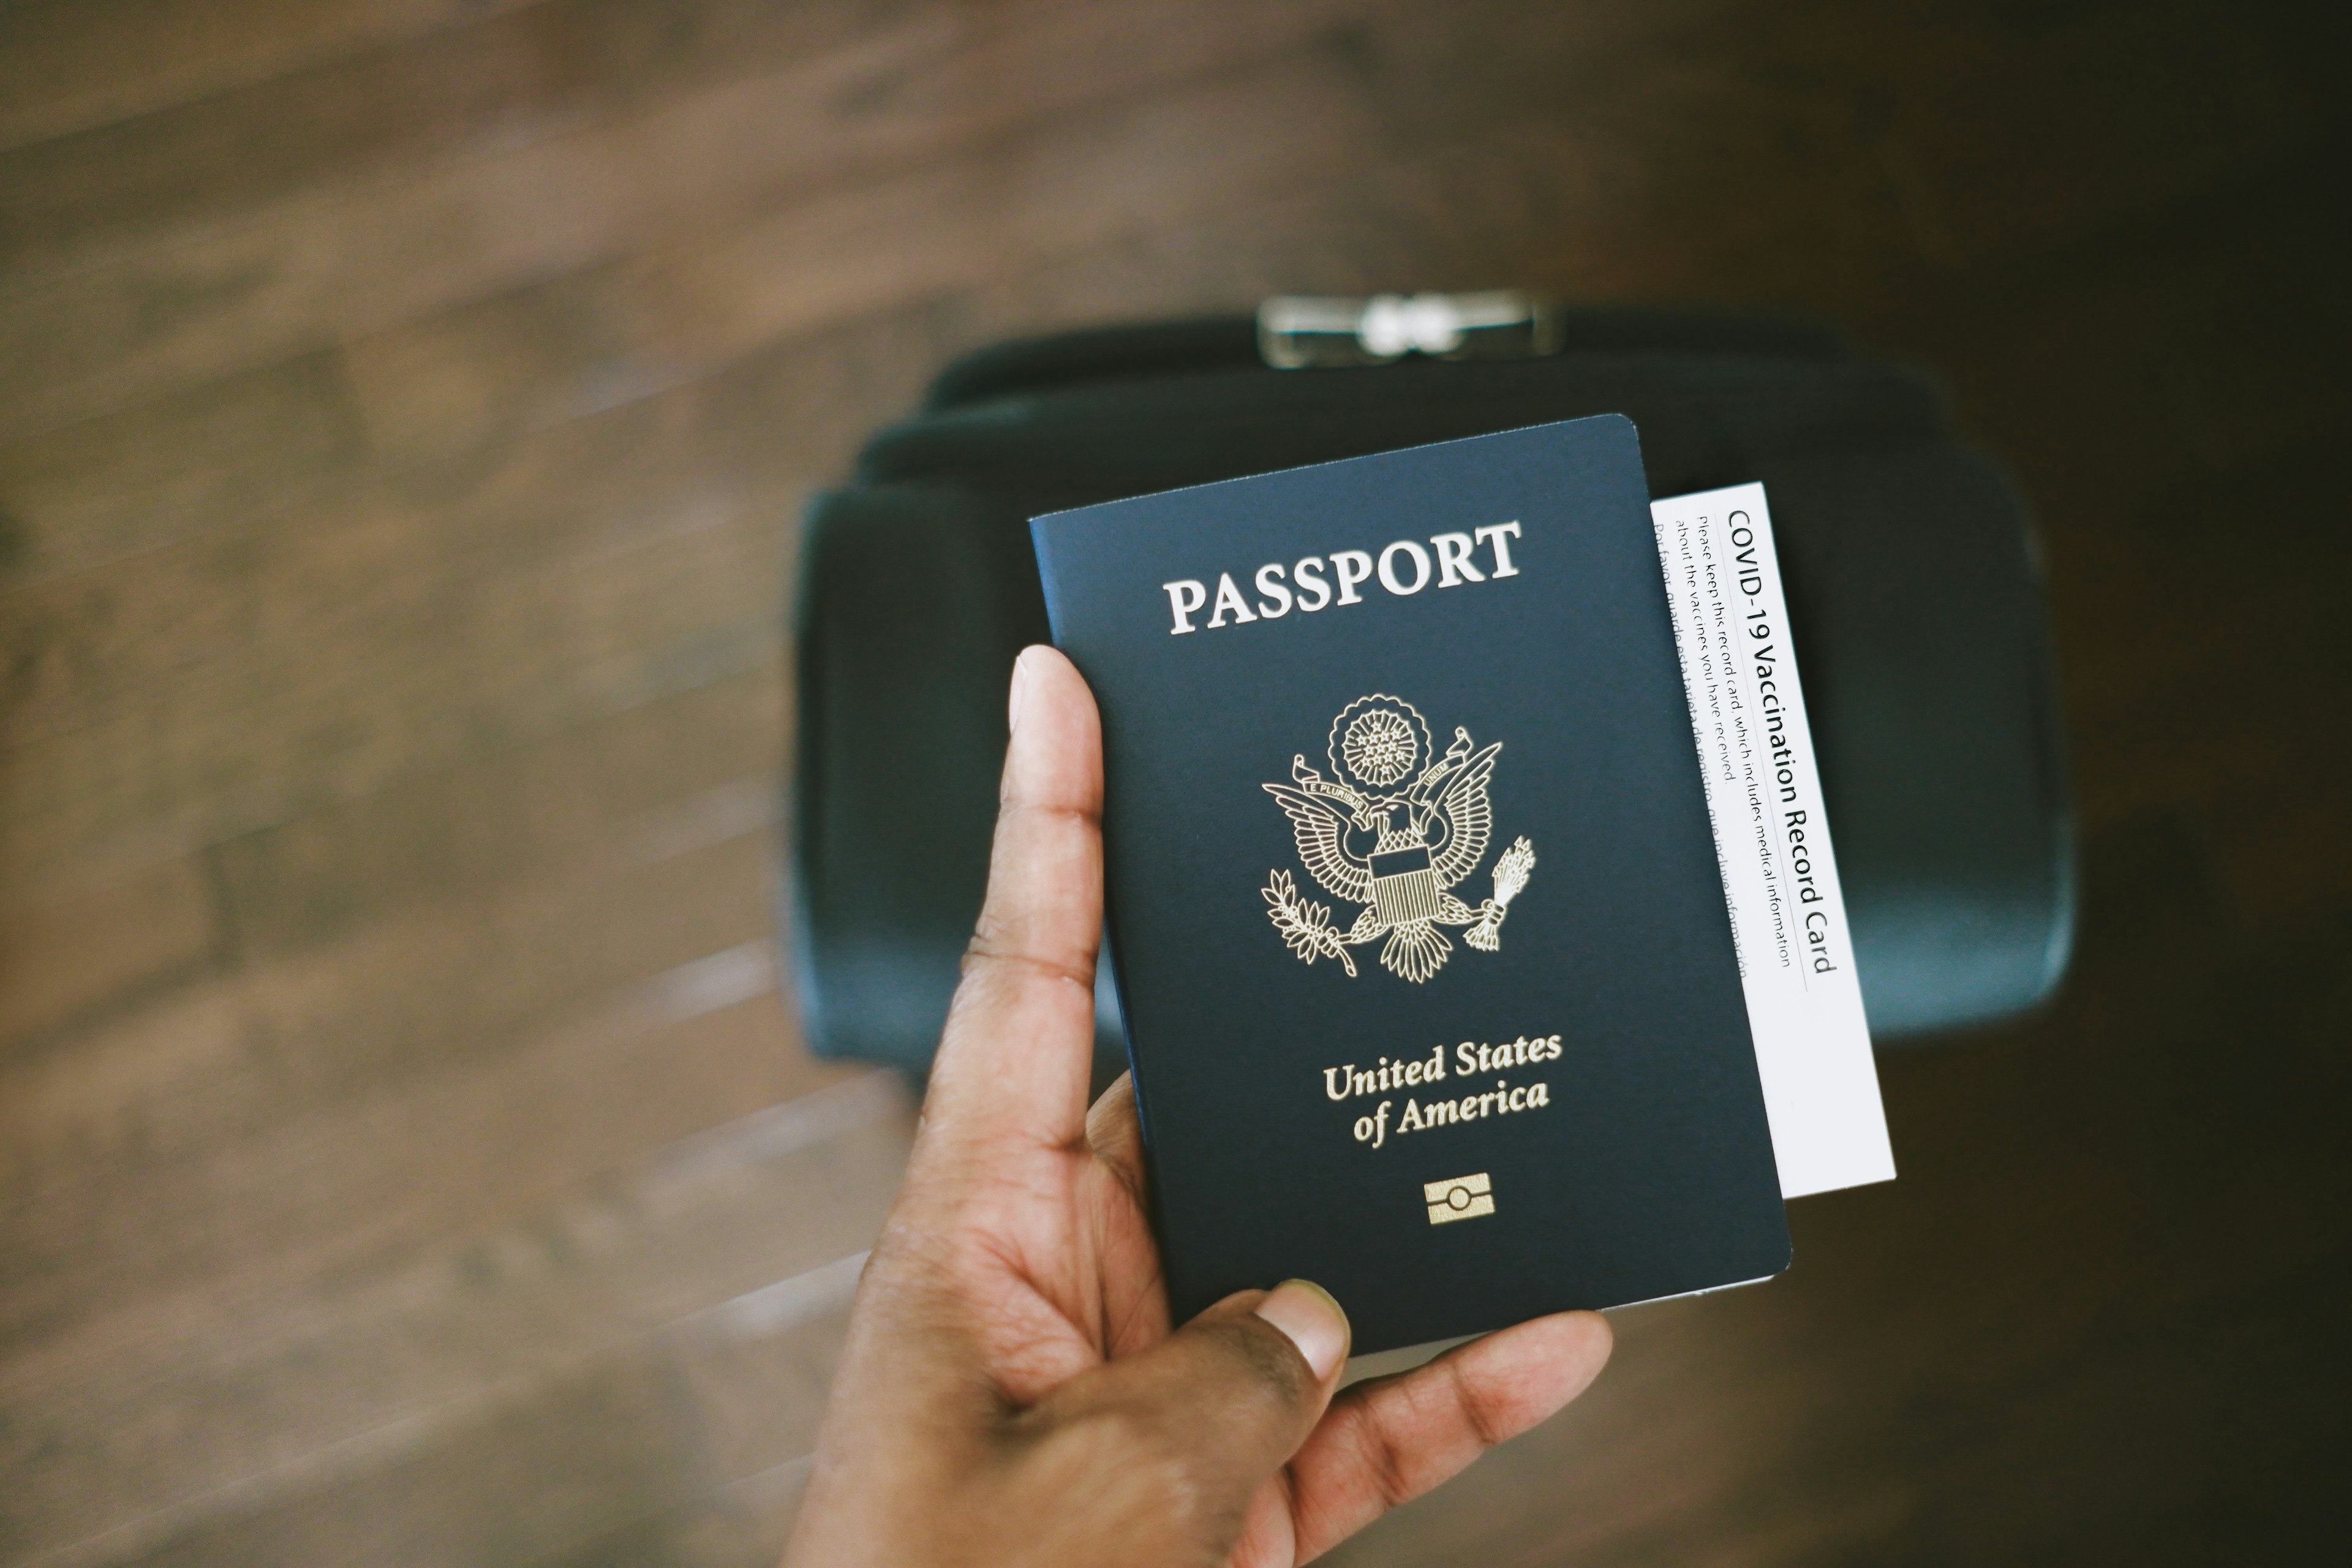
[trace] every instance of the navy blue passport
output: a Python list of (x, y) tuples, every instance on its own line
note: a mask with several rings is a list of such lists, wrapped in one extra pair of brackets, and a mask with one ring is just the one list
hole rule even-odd
[(1761, 1279), (1786, 1267), (1790, 1247), (1633, 425), (1602, 416), (1054, 513), (1032, 524), (1055, 637), (1092, 685), (1104, 721), (1109, 948), (1128, 1033), (1171, 1305), (1180, 1321), (1233, 1290), (1304, 1276), (1328, 1287), (1350, 1313), (1360, 1353), (1488, 1330), (1562, 1308), (1603, 1307)]

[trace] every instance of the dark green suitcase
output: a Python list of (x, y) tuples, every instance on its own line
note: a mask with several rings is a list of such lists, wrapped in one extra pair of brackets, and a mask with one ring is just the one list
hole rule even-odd
[[(948, 366), (919, 412), (870, 439), (849, 482), (814, 501), (803, 536), (795, 619), (798, 707), (782, 927), (813, 1049), (919, 1068), (929, 1061), (984, 886), (1010, 667), (1020, 647), (1048, 637), (1025, 520), (1045, 510), (1571, 416), (1621, 411), (1637, 424), (1654, 496), (1760, 479), (1768, 488), (1871, 1027), (1880, 1040), (1987, 1022), (2035, 1006), (2056, 988), (2069, 954), (2074, 902), (2072, 826), (2042, 584), (2024, 508), (1995, 466), (1952, 439), (1939, 393), (1918, 374), (1851, 352), (1835, 334), (1809, 325), (1621, 310), (1549, 311), (1448, 345), (1459, 357), (1388, 356), (1395, 335), (1263, 331), (1269, 314), (1096, 330), (996, 346)], [(1335, 368), (1275, 370), (1267, 358), (1356, 362)], [(1100, 1044), (1115, 1050), (1118, 1021), (1105, 994)]]

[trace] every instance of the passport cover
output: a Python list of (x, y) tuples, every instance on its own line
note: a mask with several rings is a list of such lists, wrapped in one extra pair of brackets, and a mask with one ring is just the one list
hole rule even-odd
[(1329, 1288), (1351, 1315), (1358, 1354), (1478, 1331), (1566, 1308), (1611, 1306), (1766, 1278), (1789, 1261), (1784, 1211), (1633, 426), (1607, 415), (1053, 513), (1032, 523), (1054, 637), (1090, 682), (1103, 715), (1108, 950), (1128, 1036), (1171, 1308), (1180, 1321), (1231, 1291), (1303, 1276)]

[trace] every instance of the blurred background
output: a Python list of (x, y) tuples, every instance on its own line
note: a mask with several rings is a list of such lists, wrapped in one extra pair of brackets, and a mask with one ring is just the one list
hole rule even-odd
[(1796, 1268), (1769, 1287), (1619, 1313), (1618, 1358), (1581, 1404), (1337, 1552), (1340, 1563), (2299, 1563), (2340, 1549), (2352, 1184), (2344, 1122), (2352, 997), (2346, 526), (2345, 38), (2336, 8), (2217, 0), (0, 0), (0, 1563), (755, 1565), (789, 1529), (855, 1272), (898, 1180), (912, 1104), (895, 1075), (808, 1057), (774, 953), (773, 856), (790, 683), (782, 616), (801, 505), (957, 351), (1064, 325), (1248, 308), (1268, 292), (1537, 287), (1575, 300), (1803, 310), (1942, 377), (1969, 438), (2007, 462), (2043, 527), (2083, 843), (2084, 917), (2067, 990), (2032, 1020), (1881, 1056), (1901, 1180), (1795, 1205)]

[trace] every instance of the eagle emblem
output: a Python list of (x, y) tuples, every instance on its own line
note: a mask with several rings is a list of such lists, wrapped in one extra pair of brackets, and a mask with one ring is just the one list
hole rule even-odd
[(1299, 859), (1318, 885), (1336, 899), (1365, 906), (1345, 931), (1330, 923), (1327, 907), (1300, 899), (1289, 871), (1276, 868), (1261, 892), (1278, 934), (1304, 963), (1336, 957), (1351, 978), (1358, 973), (1349, 949), (1385, 938), (1378, 957), (1384, 967), (1411, 983), (1424, 983), (1448, 961), (1454, 946), (1440, 927), (1469, 927), (1463, 939), (1480, 951), (1496, 952), (1507, 906), (1526, 885), (1536, 858), (1530, 843), (1521, 836), (1495, 860), (1492, 896), (1474, 910), (1451, 890), (1478, 868), (1493, 835), (1488, 787), (1501, 742), (1476, 749), (1466, 729), (1456, 727), (1450, 748), (1438, 757), (1421, 711), (1402, 699), (1377, 693), (1352, 701), (1332, 721), (1327, 748), (1329, 779), (1294, 755), (1291, 783), (1264, 784), (1289, 818)]

